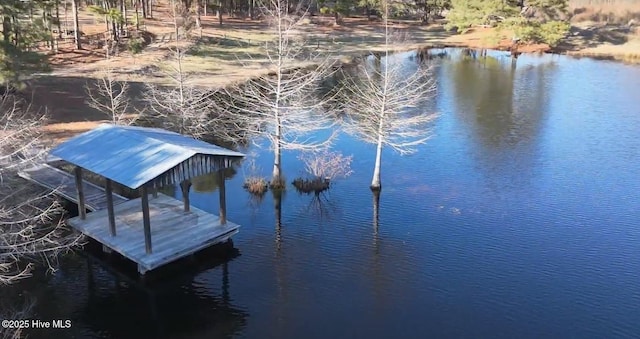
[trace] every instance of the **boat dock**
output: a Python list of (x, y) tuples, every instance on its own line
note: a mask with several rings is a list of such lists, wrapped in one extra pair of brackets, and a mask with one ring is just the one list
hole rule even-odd
[[(45, 164), (20, 172), (21, 177), (51, 190), (78, 205), (78, 216), (68, 219), (68, 225), (102, 244), (104, 248), (117, 252), (138, 265), (138, 272), (142, 274), (208, 247), (225, 241), (237, 233), (240, 226), (226, 220), (226, 200), (224, 170), (230, 167), (233, 160), (243, 158), (243, 154), (165, 130), (150, 128), (108, 125), (102, 126), (65, 141), (50, 152), (51, 156), (74, 166), (73, 174)], [(190, 178), (210, 173), (217, 173), (220, 200), (219, 216), (191, 206), (189, 200)], [(140, 198), (130, 200), (112, 192), (114, 182), (139, 192)], [(182, 191), (182, 201), (157, 192), (158, 187), (179, 185)], [(105, 188), (83, 180), (84, 169), (105, 178)]]
[(196, 208), (191, 207), (189, 212), (183, 212), (183, 202), (160, 193), (157, 198), (150, 197), (148, 202), (151, 226), (151, 237), (153, 241), (153, 249), (152, 253), (146, 253), (144, 237), (144, 224), (142, 215), (140, 198), (127, 201), (114, 207), (115, 221), (117, 236), (111, 236), (109, 229), (106, 224), (108, 216), (107, 210), (101, 210), (87, 214), (84, 220), (79, 217), (69, 219), (67, 223), (77, 230), (90, 237), (138, 264), (138, 271), (143, 274), (146, 272), (215, 244), (223, 242), (238, 233), (239, 225), (229, 222), (221, 225), (219, 217)]

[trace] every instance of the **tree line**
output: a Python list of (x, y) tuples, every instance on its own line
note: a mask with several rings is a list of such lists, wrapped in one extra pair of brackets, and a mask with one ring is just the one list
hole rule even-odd
[[(53, 50), (57, 40), (68, 36), (72, 37), (76, 50), (83, 47), (82, 29), (77, 12), (83, 8), (105, 25), (104, 41), (100, 43), (109, 51), (120, 42), (129, 29), (139, 30), (145, 19), (153, 18), (158, 4), (156, 0), (7, 0), (0, 3), (0, 16), (2, 20), (2, 39), (0, 43), (0, 83), (18, 83), (21, 76), (47, 70), (45, 58), (35, 50), (43, 44)], [(341, 23), (343, 17), (356, 14), (364, 14), (372, 18), (381, 18), (384, 11), (387, 18), (401, 17), (418, 18), (427, 23), (433, 18), (446, 16), (447, 26), (462, 32), (476, 25), (491, 25), (514, 30), (516, 34), (514, 38), (528, 42), (544, 42), (555, 46), (570, 28), (566, 22), (568, 0), (400, 0), (387, 3), (381, 0), (288, 0), (282, 6), (285, 13), (333, 14), (337, 24)], [(219, 25), (223, 25), (223, 13), (255, 19), (261, 18), (274, 8), (270, 3), (257, 0), (167, 0), (167, 5), (178, 3), (191, 20), (187, 24), (199, 29), (203, 26), (201, 16), (213, 13), (217, 16)], [(129, 40), (128, 49), (137, 51), (141, 48), (139, 39)]]

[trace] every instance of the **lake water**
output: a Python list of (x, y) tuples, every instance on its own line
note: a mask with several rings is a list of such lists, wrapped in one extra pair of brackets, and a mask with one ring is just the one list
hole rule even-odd
[[(228, 219), (243, 226), (234, 238), (235, 256), (227, 262), (214, 253), (204, 257), (205, 268), (175, 274), (153, 284), (139, 285), (127, 282), (80, 254), (65, 258), (57, 275), (43, 275), (0, 290), (1, 301), (16, 308), (25, 300), (36, 300), (31, 317), (41, 319), (72, 319), (72, 329), (32, 332), (34, 337), (146, 337), (217, 338), (234, 336), (252, 338), (640, 338), (640, 67), (611, 62), (555, 56), (520, 56), (514, 65), (507, 53), (489, 52), (490, 59), (466, 59), (460, 50), (446, 50), (447, 57), (437, 60), (438, 96), (426, 107), (442, 114), (434, 126), (434, 137), (413, 156), (399, 156), (389, 151), (383, 152), (382, 190), (377, 210), (369, 187), (375, 148), (342, 135), (335, 149), (354, 156), (352, 176), (339, 182), (320, 200), (288, 190), (282, 198), (278, 214), (270, 192), (261, 202), (251, 200), (241, 186), (244, 174), (242, 169), (227, 183)], [(214, 183), (205, 179), (195, 184), (191, 204), (217, 214), (218, 201)], [(302, 171), (294, 153), (284, 153), (284, 171), (290, 181)], [(270, 173), (271, 154), (263, 154), (256, 162), (266, 174)], [(415, 53), (405, 53), (407, 68), (415, 62)]]

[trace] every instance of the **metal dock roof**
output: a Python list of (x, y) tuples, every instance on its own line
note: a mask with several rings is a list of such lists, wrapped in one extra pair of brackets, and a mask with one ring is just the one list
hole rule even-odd
[(244, 157), (244, 154), (176, 133), (156, 128), (121, 126), (104, 124), (94, 129), (76, 136), (62, 143), (53, 149), (50, 154), (133, 189), (155, 180), (159, 186), (175, 183), (195, 176), (209, 173), (223, 167), (228, 167), (231, 159)]

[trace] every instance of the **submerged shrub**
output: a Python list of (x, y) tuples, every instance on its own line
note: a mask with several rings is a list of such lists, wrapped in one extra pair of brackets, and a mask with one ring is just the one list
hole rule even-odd
[(316, 178), (318, 177), (310, 179), (300, 178), (295, 179), (292, 183), (298, 192), (307, 194), (313, 192), (316, 194), (318, 194), (330, 188), (330, 179), (326, 178)]
[(297, 158), (305, 164), (305, 171), (313, 177), (316, 178), (320, 178), (329, 180), (341, 178), (345, 178), (352, 174), (351, 165), (353, 156), (345, 156), (339, 152), (332, 152), (324, 150), (324, 151), (315, 153), (303, 154)]

